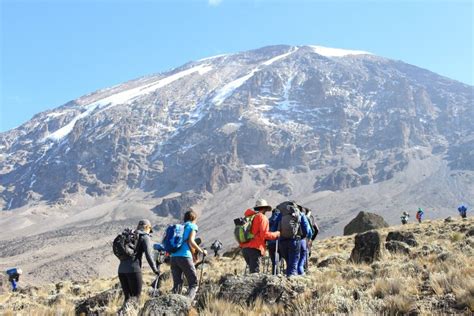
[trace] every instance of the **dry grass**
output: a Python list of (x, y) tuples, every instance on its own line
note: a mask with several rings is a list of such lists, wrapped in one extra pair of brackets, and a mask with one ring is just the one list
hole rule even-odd
[[(380, 230), (383, 240), (390, 230), (413, 231), (420, 245), (411, 249), (411, 255), (391, 254), (383, 250), (383, 259), (373, 264), (334, 263), (324, 268), (317, 268), (316, 264), (311, 265), (309, 274), (299, 281), (305, 285), (306, 291), (297, 297), (291, 306), (284, 306), (280, 304), (268, 304), (260, 299), (248, 306), (236, 304), (217, 298), (214, 293), (205, 298), (203, 307), (199, 311), (199, 315), (284, 315), (329, 314), (346, 313), (355, 315), (362, 314), (387, 314), (391, 315), (406, 314), (415, 311), (422, 314), (433, 314), (459, 312), (469, 313), (474, 311), (474, 264), (469, 246), (474, 245), (473, 237), (466, 237), (464, 232), (459, 230), (460, 221), (445, 223), (441, 221), (427, 221), (421, 224), (414, 223), (399, 227), (392, 227)], [(91, 280), (90, 282), (76, 283), (67, 281), (60, 284), (43, 286), (37, 289), (31, 288), (23, 293), (10, 293), (0, 296), (0, 315), (74, 315), (74, 305), (83, 299), (112, 288), (118, 283), (117, 278)], [(346, 237), (334, 237), (316, 242), (313, 246), (313, 257), (317, 257), (319, 262), (328, 257), (335, 256), (348, 258), (353, 246), (353, 236)], [(204, 279), (216, 284), (223, 274), (233, 274), (240, 275), (244, 273), (245, 265), (241, 256), (234, 259), (224, 258), (212, 258), (210, 264), (204, 269)], [(121, 298), (116, 298), (107, 309), (110, 314), (116, 313), (121, 304)], [(170, 279), (163, 282), (165, 292), (169, 291), (173, 285)], [(149, 298), (148, 293), (144, 290), (140, 304), (143, 305)], [(473, 219), (461, 222), (469, 228), (474, 227)], [(153, 278), (153, 274), (145, 274), (145, 283), (150, 284)], [(446, 297), (454, 297), (455, 303), (445, 301)]]

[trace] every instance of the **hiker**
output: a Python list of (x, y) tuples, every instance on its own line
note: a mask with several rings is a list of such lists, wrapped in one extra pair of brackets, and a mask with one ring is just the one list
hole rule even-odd
[(19, 268), (17, 268), (7, 269), (6, 273), (9, 277), (9, 282), (10, 282), (12, 287), (12, 291), (14, 292), (18, 291), (18, 284), (21, 273), (22, 275), (22, 270)]
[(422, 208), (418, 208), (418, 210), (416, 214), (416, 218), (420, 224), (422, 221), (422, 219), (424, 215), (424, 212)]
[(308, 265), (309, 259), (312, 255), (312, 245), (317, 236), (319, 232), (319, 228), (312, 213), (311, 209), (298, 205), (299, 210), (305, 215), (307, 219), (312, 232), (311, 237), (307, 237), (306, 242), (307, 243), (306, 250), (302, 250), (302, 252), (306, 252), (304, 260), (302, 262), (304, 265), (304, 269), (301, 271), (308, 271)]
[(458, 211), (463, 219), (465, 219), (467, 216), (467, 208), (463, 205), (462, 205), (458, 207)]
[(133, 240), (133, 253), (129, 256), (122, 257), (118, 269), (118, 275), (123, 292), (125, 300), (122, 308), (125, 310), (129, 308), (137, 307), (141, 293), (143, 284), (142, 269), (142, 257), (144, 253), (148, 264), (156, 275), (160, 274), (153, 257), (153, 251), (150, 233), (153, 233), (151, 222), (147, 219), (143, 219), (138, 222), (137, 227), (135, 231), (128, 231), (132, 234)]
[(207, 255), (207, 251), (199, 246), (196, 242), (196, 234), (198, 230), (198, 226), (196, 225), (197, 215), (193, 210), (189, 210), (184, 215), (183, 221), (184, 225), (183, 242), (176, 252), (171, 253), (171, 269), (173, 281), (173, 285), (172, 292), (176, 294), (181, 294), (183, 282), (183, 273), (186, 278), (188, 286), (187, 296), (192, 303), (198, 289), (198, 280), (196, 268), (193, 259), (193, 252), (200, 253), (205, 256)]
[(212, 243), (211, 248), (214, 251), (215, 257), (219, 257), (219, 251), (222, 249), (223, 245), (221, 241), (220, 240), (216, 240)]
[[(307, 254), (307, 244), (305, 240), (307, 238), (311, 238), (312, 231), (306, 217), (300, 212), (297, 204), (292, 201), (288, 201), (280, 204), (276, 207), (280, 210), (279, 231), (280, 231), (279, 246), (279, 250), (282, 257), (286, 263), (286, 274), (288, 277), (299, 274), (300, 259), (302, 250), (302, 242), (305, 249), (304, 253)], [(304, 273), (304, 261), (302, 261), (302, 269), (301, 273)]]
[[(274, 275), (278, 274), (278, 270), (277, 268), (279, 259), (280, 257), (278, 252), (277, 254), (276, 244), (276, 240), (268, 240), (267, 243), (267, 247), (269, 252), (269, 256), (271, 260), (272, 268), (272, 274)], [(278, 226), (280, 215), (280, 211), (277, 209), (273, 209), (272, 214), (269, 220), (269, 230), (270, 232), (274, 232), (278, 231)]]
[(409, 216), (408, 212), (404, 211), (402, 214), (401, 219), (402, 224), (404, 225), (408, 223)]
[(265, 255), (266, 247), (266, 240), (275, 240), (280, 236), (280, 232), (269, 232), (269, 221), (265, 214), (267, 212), (272, 210), (272, 207), (263, 199), (257, 200), (253, 209), (247, 209), (243, 215), (247, 218), (252, 218), (250, 231), (253, 237), (250, 241), (243, 243), (239, 243), (240, 248), (242, 248), (242, 253), (251, 273), (260, 273), (260, 258)]

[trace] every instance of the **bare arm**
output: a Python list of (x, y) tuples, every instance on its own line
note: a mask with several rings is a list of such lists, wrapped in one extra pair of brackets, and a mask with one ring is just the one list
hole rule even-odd
[(192, 250), (196, 251), (196, 250), (201, 253), (203, 253), (206, 251), (199, 247), (195, 241), (196, 231), (194, 230), (192, 230), (189, 237), (188, 242), (188, 244), (191, 250), (194, 251)]

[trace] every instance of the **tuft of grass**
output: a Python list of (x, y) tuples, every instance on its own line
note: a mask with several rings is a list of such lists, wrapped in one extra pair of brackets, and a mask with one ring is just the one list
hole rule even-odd
[(457, 242), (461, 241), (464, 237), (465, 235), (459, 232), (455, 232), (451, 234), (450, 237), (451, 242)]
[(390, 315), (404, 315), (412, 313), (416, 311), (416, 301), (414, 298), (407, 296), (403, 294), (399, 294), (387, 297), (384, 301), (384, 311)]

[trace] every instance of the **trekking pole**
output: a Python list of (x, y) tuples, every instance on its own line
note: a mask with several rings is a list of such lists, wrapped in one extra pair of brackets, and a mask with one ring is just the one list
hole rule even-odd
[(154, 286), (152, 294), (152, 297), (155, 297), (155, 295), (158, 285), (159, 281), (159, 277), (161, 276), (157, 275), (154, 282)]
[(276, 275), (278, 274), (279, 259), (280, 261), (278, 249), (279, 244), (279, 240), (277, 238), (276, 242), (275, 253), (275, 257), (274, 261), (275, 263), (274, 272), (273, 270), (275, 276)]
[(205, 254), (203, 254), (203, 258), (201, 264), (201, 269), (199, 282), (198, 287), (198, 289), (200, 289), (202, 281), (203, 276), (204, 264), (205, 256), (206, 258)]

